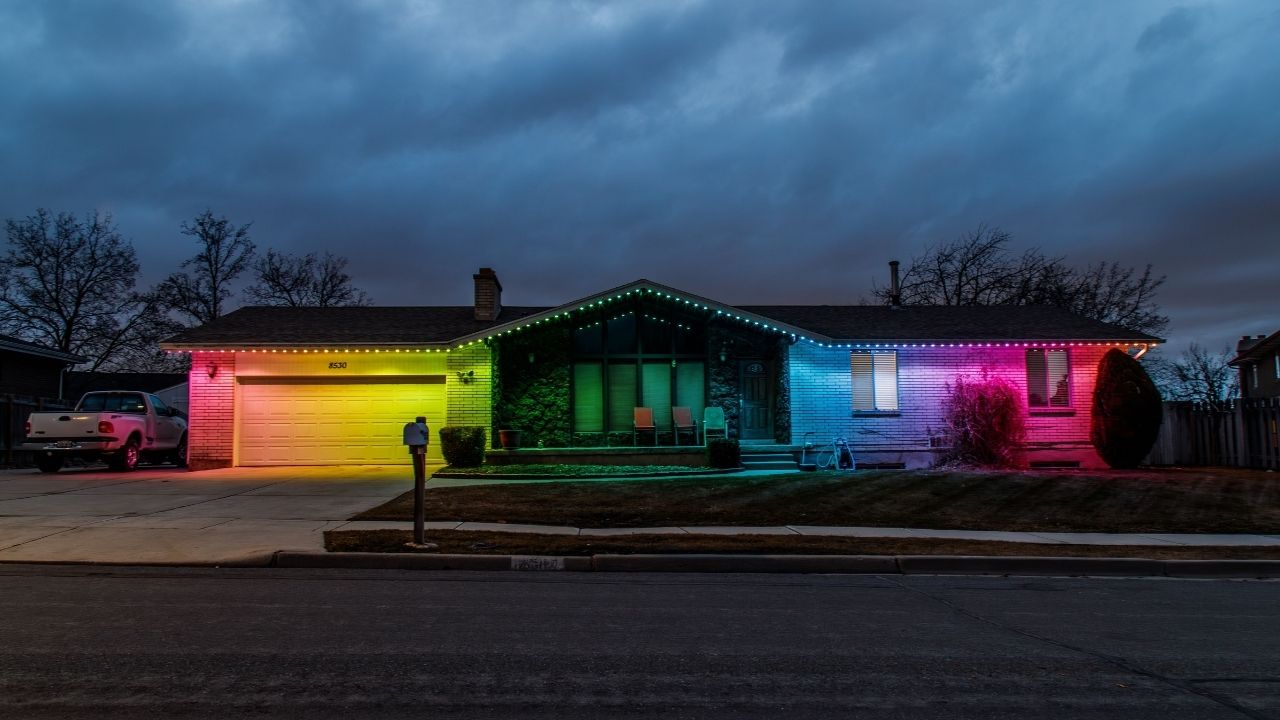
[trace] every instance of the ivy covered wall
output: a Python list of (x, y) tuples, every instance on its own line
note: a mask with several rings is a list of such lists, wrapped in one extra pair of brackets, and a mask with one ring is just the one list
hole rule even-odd
[(566, 323), (512, 334), (493, 341), (495, 370), (492, 437), (497, 447), (498, 430), (512, 429), (521, 431), (521, 447), (527, 447), (566, 447), (570, 446), (570, 328)]

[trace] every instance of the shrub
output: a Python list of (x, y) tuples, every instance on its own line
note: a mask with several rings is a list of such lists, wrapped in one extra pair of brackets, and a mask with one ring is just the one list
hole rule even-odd
[(735, 439), (716, 438), (709, 441), (707, 448), (709, 465), (714, 468), (736, 468), (741, 466), (739, 441)]
[(474, 467), (479, 466), (483, 463), (486, 444), (486, 435), (483, 427), (463, 426), (446, 426), (439, 430), (442, 454), (446, 462), (452, 467)]
[(952, 441), (952, 450), (944, 461), (968, 465), (1010, 467), (1017, 465), (1017, 454), (1025, 438), (1025, 413), (1021, 394), (1018, 388), (1004, 378), (984, 376), (980, 379), (958, 378), (950, 389), (950, 395), (944, 406), (945, 418)]
[(1090, 439), (1103, 460), (1114, 468), (1135, 468), (1147, 454), (1157, 438), (1162, 420), (1162, 401), (1159, 391), (1140, 363), (1121, 350), (1112, 349), (1105, 354), (1099, 364), (1093, 397)]

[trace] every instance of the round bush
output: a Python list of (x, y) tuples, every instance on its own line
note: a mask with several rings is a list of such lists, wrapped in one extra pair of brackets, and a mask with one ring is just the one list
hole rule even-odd
[(1091, 440), (1102, 459), (1114, 468), (1134, 468), (1145, 458), (1158, 436), (1162, 418), (1162, 401), (1159, 391), (1140, 363), (1119, 349), (1112, 349), (1105, 354), (1099, 364), (1092, 405)]
[(486, 435), (483, 427), (461, 426), (445, 426), (440, 429), (439, 434), (442, 454), (446, 462), (453, 467), (477, 467), (483, 463), (486, 444)]

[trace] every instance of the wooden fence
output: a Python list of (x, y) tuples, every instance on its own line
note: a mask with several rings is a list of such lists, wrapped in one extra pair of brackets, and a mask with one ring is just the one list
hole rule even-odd
[(1206, 402), (1165, 402), (1161, 434), (1146, 461), (1151, 465), (1222, 466), (1280, 469), (1280, 398)]
[(20, 449), (25, 439), (25, 423), (31, 412), (43, 410), (70, 409), (70, 405), (56, 400), (20, 395), (0, 395), (0, 463), (7, 466), (20, 466), (32, 464), (32, 453)]

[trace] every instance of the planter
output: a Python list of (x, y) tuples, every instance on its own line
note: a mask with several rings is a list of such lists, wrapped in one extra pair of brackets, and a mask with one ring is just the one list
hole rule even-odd
[(503, 450), (511, 450), (519, 448), (521, 435), (521, 431), (508, 429), (498, 431), (500, 445)]

